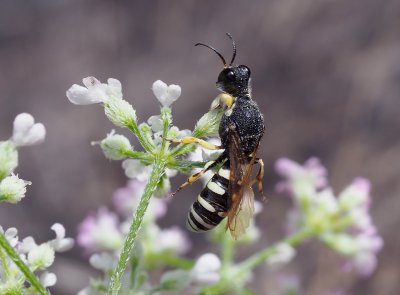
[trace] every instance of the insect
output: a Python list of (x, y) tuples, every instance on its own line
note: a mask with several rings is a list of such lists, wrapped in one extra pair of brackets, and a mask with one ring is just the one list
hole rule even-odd
[[(221, 141), (221, 146), (216, 146), (196, 137), (189, 137), (169, 140), (176, 143), (197, 143), (208, 149), (223, 149), (221, 155), (214, 161), (208, 162), (203, 170), (189, 177), (187, 181), (179, 187), (177, 191), (199, 179), (204, 173), (218, 165), (222, 165), (209, 181), (199, 195), (197, 199), (192, 205), (187, 218), (187, 226), (190, 231), (201, 232), (212, 229), (226, 217), (228, 218), (227, 227), (235, 239), (244, 233), (249, 225), (254, 212), (254, 194), (251, 186), (257, 181), (259, 191), (262, 192), (262, 180), (264, 173), (264, 162), (256, 156), (260, 141), (264, 133), (265, 128), (263, 116), (251, 94), (251, 85), (250, 70), (246, 65), (233, 66), (236, 55), (236, 44), (231, 35), (227, 33), (232, 42), (233, 54), (229, 65), (224, 58), (215, 48), (199, 42), (195, 46), (204, 46), (215, 52), (223, 62), (224, 69), (219, 73), (216, 85), (221, 92), (218, 97), (220, 102), (220, 106), (225, 109), (219, 127), (219, 134)], [(259, 170), (255, 178), (252, 177), (253, 166), (257, 163), (259, 164)]]

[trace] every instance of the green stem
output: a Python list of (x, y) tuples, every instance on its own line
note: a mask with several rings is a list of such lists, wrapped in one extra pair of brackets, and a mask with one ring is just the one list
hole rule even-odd
[(223, 232), (223, 236), (221, 242), (221, 247), (220, 247), (222, 263), (221, 268), (221, 272), (224, 272), (229, 271), (233, 261), (234, 251), (234, 242), (232, 238), (228, 232), (226, 231), (227, 232)]
[(127, 126), (133, 133), (138, 139), (141, 145), (145, 150), (151, 154), (153, 154), (154, 148), (154, 146), (149, 142), (148, 141), (145, 136), (143, 136), (136, 122), (129, 122), (131, 123)]
[(191, 260), (178, 257), (172, 254), (164, 253), (159, 253), (161, 254), (156, 254), (151, 256), (151, 260), (157, 260), (158, 263), (162, 263), (166, 265), (170, 266), (187, 270), (191, 269), (194, 266), (194, 262)]
[(0, 233), (0, 245), (4, 250), (7, 254), (9, 258), (13, 260), (13, 261), (24, 275), (27, 280), (36, 290), (39, 294), (49, 295), (47, 294), (49, 294), (45, 287), (42, 285), (40, 281), (36, 276), (29, 268), (21, 259), (17, 252), (15, 250), (9, 243), (5, 237), (4, 234)]
[(124, 243), (122, 251), (120, 255), (118, 263), (114, 272), (111, 279), (107, 294), (117, 295), (120, 288), (121, 282), (122, 277), (131, 254), (134, 244), (136, 238), (139, 230), (142, 224), (143, 219), (151, 198), (165, 170), (166, 163), (162, 159), (160, 155), (155, 159), (155, 163), (153, 165), (153, 169), (150, 175), (149, 180), (146, 186), (135, 214), (126, 239)]
[(314, 234), (307, 229), (304, 229), (288, 237), (284, 240), (253, 255), (238, 265), (236, 272), (237, 275), (243, 274), (248, 272), (257, 266), (265, 262), (265, 261), (276, 253), (278, 245), (284, 243), (290, 245), (294, 247), (311, 237)]

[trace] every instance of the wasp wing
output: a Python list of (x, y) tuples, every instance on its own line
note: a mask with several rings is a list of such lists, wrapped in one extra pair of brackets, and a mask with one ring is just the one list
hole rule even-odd
[(229, 229), (233, 238), (236, 238), (245, 233), (246, 229), (249, 227), (251, 219), (254, 213), (254, 194), (252, 189), (250, 186), (251, 173), (256, 157), (256, 150), (254, 151), (250, 161), (248, 156), (243, 153), (240, 142), (239, 136), (234, 125), (230, 125), (229, 128), (229, 150), (230, 172), (230, 177), (228, 190), (230, 198), (228, 202), (229, 209), (227, 214), (228, 218), (228, 222), (227, 226)]

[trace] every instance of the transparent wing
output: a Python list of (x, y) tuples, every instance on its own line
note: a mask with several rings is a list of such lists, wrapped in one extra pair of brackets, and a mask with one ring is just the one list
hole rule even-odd
[(254, 208), (254, 195), (253, 191), (251, 187), (248, 186), (243, 188), (243, 194), (240, 201), (238, 208), (234, 215), (230, 221), (230, 226), (229, 226), (232, 237), (236, 239), (245, 233), (247, 229), (250, 225), (251, 220), (254, 214), (255, 209)]
[(239, 136), (234, 125), (229, 126), (229, 150), (230, 172), (230, 177), (228, 190), (230, 198), (228, 202), (229, 209), (227, 214), (228, 218), (228, 222), (227, 227), (230, 231), (233, 238), (236, 238), (243, 234), (244, 234), (250, 223), (250, 221), (254, 213), (254, 193), (250, 186), (252, 167), (254, 164), (256, 156), (256, 151), (254, 151), (251, 159), (242, 152)]

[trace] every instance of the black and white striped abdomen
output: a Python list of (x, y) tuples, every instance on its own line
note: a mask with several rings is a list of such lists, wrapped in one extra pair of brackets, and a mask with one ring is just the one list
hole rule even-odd
[(200, 194), (197, 199), (192, 205), (187, 218), (187, 228), (194, 232), (201, 232), (209, 230), (213, 228), (220, 223), (225, 216), (228, 210), (228, 186), (230, 173), (229, 168), (229, 161), (226, 161), (223, 165), (207, 184)]

